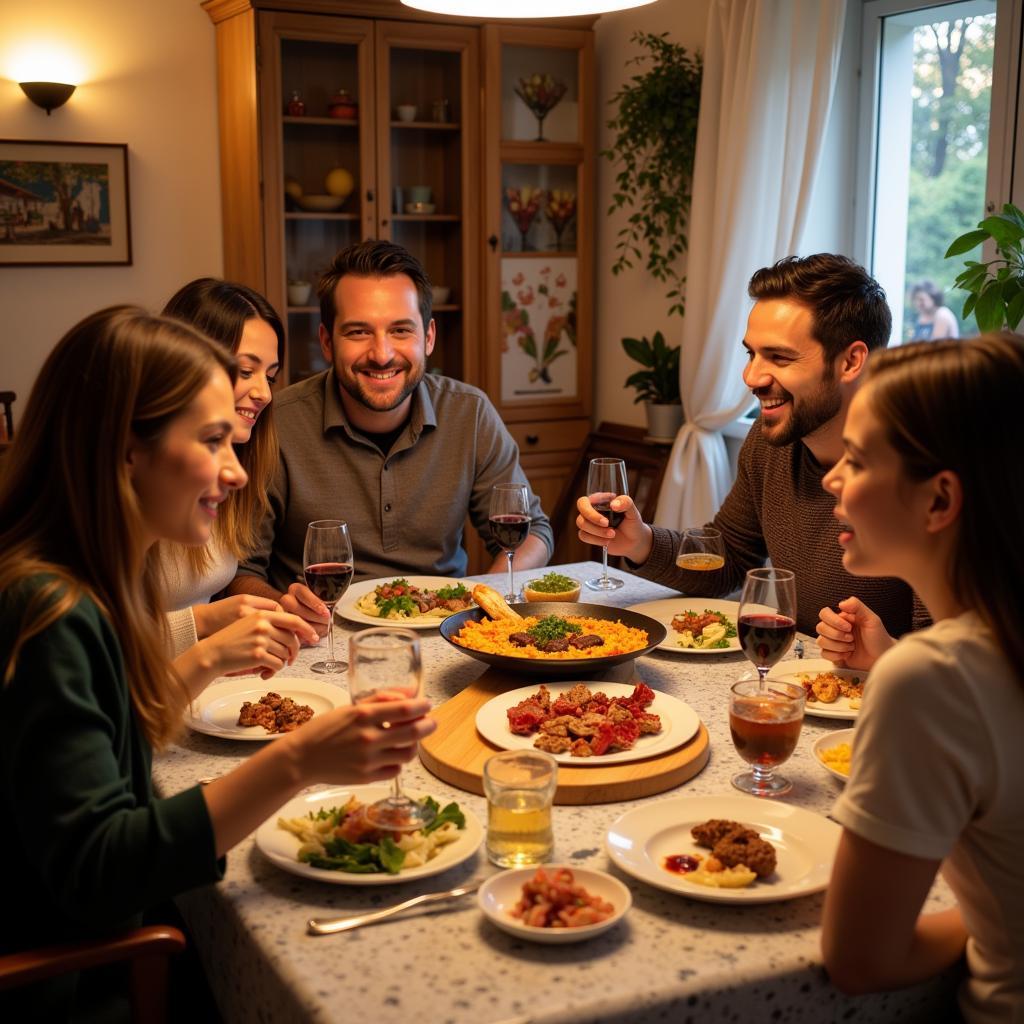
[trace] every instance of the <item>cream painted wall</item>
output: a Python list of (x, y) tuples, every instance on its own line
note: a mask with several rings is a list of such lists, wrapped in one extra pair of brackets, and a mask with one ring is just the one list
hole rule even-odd
[[(65, 330), (88, 313), (111, 303), (131, 302), (158, 309), (178, 286), (194, 276), (222, 274), (222, 254), (214, 33), (212, 22), (194, 0), (48, 0), (44, 3), (0, 2), (0, 136), (22, 140), (128, 143), (133, 265), (125, 267), (0, 267), (0, 388), (17, 391), (16, 418), (46, 355)], [(82, 81), (69, 103), (49, 116), (28, 101), (12, 77), (26, 48), (41, 43), (59, 46), (82, 63)]]
[[(660, 328), (671, 343), (680, 343), (683, 323), (678, 317), (668, 318), (664, 287), (650, 279), (641, 267), (614, 277), (610, 269), (615, 259), (617, 234), (626, 221), (626, 214), (606, 215), (614, 188), (615, 168), (609, 160), (601, 159), (598, 165), (595, 289), (596, 293), (595, 422), (609, 421), (634, 425), (645, 425), (644, 406), (632, 404), (636, 392), (623, 386), (625, 379), (639, 367), (622, 352), (621, 337), (649, 335)], [(599, 141), (602, 149), (612, 142), (612, 134), (605, 126), (611, 112), (608, 102), (633, 72), (625, 62), (640, 51), (629, 40), (634, 31), (657, 33), (668, 32), (671, 39), (692, 52), (702, 48), (711, 0), (659, 0), (648, 7), (601, 16), (596, 26), (596, 47)]]

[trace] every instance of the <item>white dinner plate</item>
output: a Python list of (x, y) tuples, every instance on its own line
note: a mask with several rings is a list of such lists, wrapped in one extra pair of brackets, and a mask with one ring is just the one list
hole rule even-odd
[(222, 738), (246, 741), (264, 741), (279, 739), (284, 733), (269, 733), (261, 726), (245, 727), (237, 724), (240, 710), (244, 702), (256, 703), (270, 691), (293, 699), (297, 704), (311, 706), (315, 716), (350, 703), (349, 692), (337, 685), (310, 678), (273, 677), (266, 680), (251, 675), (211, 684), (190, 704), (185, 716), (185, 723), (195, 731)]
[[(702, 901), (721, 903), (755, 904), (787, 900), (822, 891), (827, 885), (842, 829), (826, 817), (786, 803), (738, 794), (723, 794), (704, 797), (682, 797), (648, 803), (626, 812), (613, 823), (605, 837), (606, 849), (613, 863), (628, 874), (655, 887)], [(776, 848), (777, 869), (767, 880), (757, 879), (747, 888), (721, 889), (699, 885), (665, 869), (662, 863), (667, 856), (683, 854), (708, 856), (709, 850), (697, 846), (691, 836), (691, 827), (713, 818), (731, 819), (751, 827)]]
[(362, 597), (374, 591), (377, 586), (388, 583), (395, 579), (406, 579), (411, 585), (423, 589), (435, 590), (448, 586), (455, 586), (461, 583), (471, 590), (474, 584), (470, 581), (438, 576), (416, 576), (397, 574), (393, 576), (362, 581), (351, 585), (343, 598), (335, 607), (336, 613), (353, 622), (378, 626), (396, 626), (418, 630), (426, 630), (437, 629), (445, 616), (421, 616), (397, 619), (376, 617), (365, 613), (356, 607), (356, 602)]
[(673, 629), (671, 623), (674, 616), (688, 612), (702, 613), (706, 610), (722, 613), (731, 620), (734, 627), (738, 628), (739, 602), (711, 599), (679, 597), (671, 599), (647, 602), (629, 606), (629, 610), (645, 614), (664, 624), (667, 630), (667, 637), (654, 649), (689, 655), (717, 655), (733, 653), (741, 650), (737, 636), (730, 638), (728, 648), (682, 648), (677, 641), (681, 635)]
[[(391, 795), (391, 787), (386, 785), (359, 786), (337, 787), (299, 795), (289, 801), (259, 827), (255, 835), (256, 846), (272, 863), (286, 871), (303, 877), (340, 885), (367, 886), (391, 885), (439, 874), (473, 856), (483, 841), (484, 831), (479, 819), (460, 801), (460, 807), (465, 816), (466, 824), (458, 839), (441, 848), (437, 856), (422, 866), (407, 869), (394, 876), (385, 872), (362, 874), (316, 868), (298, 860), (296, 855), (301, 843), (297, 836), (277, 826), (278, 817), (292, 818), (343, 804), (353, 795), (367, 805)], [(418, 799), (427, 794), (415, 791), (406, 791), (411, 798)], [(432, 795), (443, 806), (450, 802)]]
[[(793, 683), (802, 683), (805, 678), (812, 677), (820, 673), (832, 673), (844, 679), (865, 681), (868, 676), (868, 671), (839, 668), (826, 659), (805, 659), (781, 662), (768, 672), (770, 678)], [(805, 714), (818, 717), (842, 720), (855, 720), (859, 714), (859, 708), (850, 706), (849, 698), (841, 696), (834, 702), (805, 701)]]
[[(552, 755), (561, 764), (574, 767), (602, 767), (612, 764), (641, 760), (674, 750), (686, 743), (699, 731), (701, 721), (696, 712), (685, 703), (672, 696), (655, 690), (654, 700), (646, 710), (661, 717), (662, 731), (656, 734), (641, 735), (632, 749), (588, 757), (574, 757), (567, 752)], [(484, 739), (503, 750), (534, 749), (535, 733), (528, 736), (512, 733), (508, 723), (507, 711), (539, 690), (539, 683), (500, 694), (485, 703), (476, 714), (476, 728)], [(602, 691), (610, 697), (628, 697), (634, 690), (633, 684), (592, 681), (585, 683), (593, 692)], [(554, 699), (571, 689), (577, 682), (544, 682)]]
[(545, 944), (563, 944), (585, 940), (609, 930), (621, 920), (632, 905), (632, 896), (627, 886), (606, 872), (562, 864), (546, 864), (542, 867), (549, 873), (566, 866), (572, 871), (574, 883), (581, 886), (590, 894), (599, 897), (613, 906), (614, 910), (610, 917), (599, 923), (571, 928), (549, 928), (527, 925), (520, 919), (512, 916), (511, 912), (522, 896), (523, 885), (534, 877), (538, 867), (509, 869), (492, 876), (485, 881), (478, 892), (478, 905), (487, 918), (497, 927), (514, 936)]
[(813, 752), (820, 767), (834, 778), (845, 784), (849, 777), (843, 774), (824, 762), (821, 758), (822, 753), (844, 743), (852, 744), (855, 730), (851, 728), (830, 732), (818, 738), (813, 745)]

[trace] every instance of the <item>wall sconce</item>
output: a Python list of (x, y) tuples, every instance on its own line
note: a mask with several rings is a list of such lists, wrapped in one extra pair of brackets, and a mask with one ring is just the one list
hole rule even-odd
[(34, 81), (36, 82), (19, 82), (20, 87), (26, 95), (32, 102), (46, 111), (48, 117), (52, 110), (60, 107), (67, 101), (76, 89), (76, 85), (63, 83)]

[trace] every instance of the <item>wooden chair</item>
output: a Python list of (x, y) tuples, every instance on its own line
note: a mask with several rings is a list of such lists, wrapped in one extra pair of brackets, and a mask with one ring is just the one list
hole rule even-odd
[(11, 391), (0, 391), (0, 403), (3, 407), (4, 418), (2, 427), (0, 427), (0, 443), (5, 442), (10, 442), (13, 438), (13, 416), (11, 407), (17, 396), (15, 392)]
[(171, 926), (150, 924), (104, 940), (75, 944), (48, 947), (0, 956), (0, 990), (11, 989), (68, 973), (121, 962), (129, 961), (131, 970), (131, 1004), (133, 1020), (162, 1024), (166, 1016), (169, 957), (185, 949), (186, 941), (181, 931)]
[(587, 475), (590, 460), (599, 457), (622, 458), (626, 463), (629, 492), (645, 521), (650, 522), (654, 516), (662, 482), (672, 445), (646, 442), (643, 428), (604, 422), (588, 435), (578, 454), (573, 472), (567, 480), (551, 517), (552, 526), (555, 532), (555, 550), (551, 561), (553, 565), (600, 558), (600, 549), (580, 542), (575, 524), (577, 498), (586, 492)]

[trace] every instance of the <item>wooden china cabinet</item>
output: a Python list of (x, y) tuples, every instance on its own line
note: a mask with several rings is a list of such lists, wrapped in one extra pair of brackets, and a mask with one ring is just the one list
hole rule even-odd
[[(289, 340), (284, 380), (294, 381), (321, 370), (315, 281), (338, 249), (362, 238), (387, 238), (404, 245), (422, 261), (433, 283), (448, 292), (434, 307), (439, 338), (429, 368), (480, 387), (488, 393), (520, 447), (524, 469), (550, 514), (589, 430), (592, 404), (594, 175), (595, 133), (592, 18), (497, 22), (423, 14), (392, 0), (205, 0), (202, 5), (216, 25), (225, 275), (260, 289), (285, 316)], [(490, 559), (473, 533), (467, 536), (471, 571), (483, 571)]]

